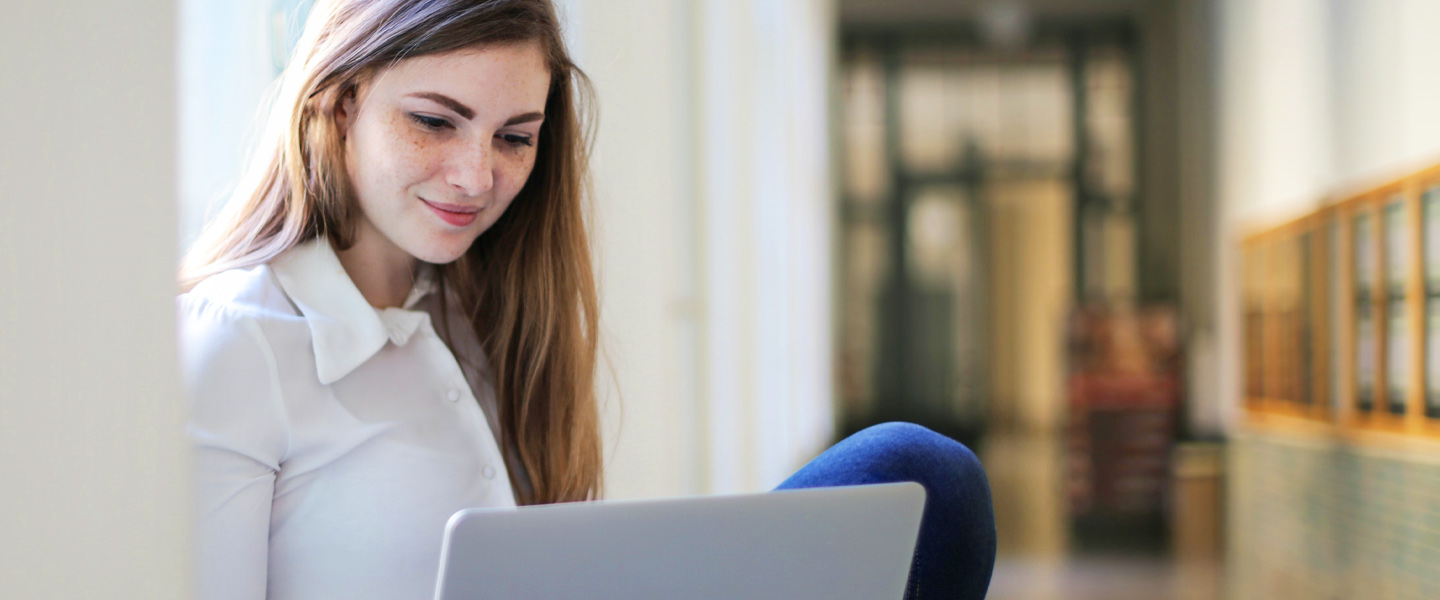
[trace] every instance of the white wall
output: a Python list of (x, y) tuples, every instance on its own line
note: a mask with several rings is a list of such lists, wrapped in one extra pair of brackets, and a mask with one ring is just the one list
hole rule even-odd
[(1434, 36), (1434, 23), (1440, 23), (1440, 3), (1432, 0), (1222, 0), (1220, 10), (1218, 186), (1221, 233), (1213, 242), (1218, 267), (1219, 365), (1220, 420), (1233, 421), (1241, 392), (1238, 240), (1245, 233), (1316, 209), (1326, 194), (1376, 184), (1440, 160), (1440, 115), (1434, 99), (1440, 98), (1440, 36)]
[(773, 487), (825, 446), (833, 429), (830, 236), (833, 224), (827, 111), (832, 39), (836, 30), (828, 0), (795, 0), (787, 2), (706, 0), (699, 3), (698, 107), (700, 114), (697, 156), (700, 163), (697, 202), (701, 225), (702, 355), (706, 357), (703, 400), (709, 412), (709, 490), (722, 492), (749, 491)]
[(175, 185), (175, 5), (165, 0), (55, 2), (24, 0), (6, 4), (0, 27), (0, 195), (0, 598), (119, 598), (176, 599), (189, 597), (188, 467), (174, 347)]
[(633, 0), (626, 2), (570, 2), (563, 6), (575, 58), (596, 85), (599, 118), (593, 169), (596, 187), (593, 202), (596, 253), (601, 287), (603, 348), (609, 369), (602, 373), (606, 431), (607, 497), (661, 496), (702, 491), (700, 408), (697, 401), (699, 360), (696, 351), (693, 215), (687, 212), (693, 183), (690, 89), (689, 6), (679, 2)]
[(832, 431), (829, 150), (826, 115), (833, 24), (828, 0), (785, 2), (698, 0), (571, 0), (563, 3), (577, 59), (599, 88), (600, 124), (595, 156), (597, 236), (602, 289), (602, 324), (615, 378), (607, 384), (607, 440), (610, 498), (756, 490), (773, 486), (824, 447)]

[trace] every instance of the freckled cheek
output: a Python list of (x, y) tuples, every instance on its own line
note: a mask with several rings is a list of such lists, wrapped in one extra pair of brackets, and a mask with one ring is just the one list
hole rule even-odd
[(391, 184), (407, 187), (420, 183), (434, 176), (443, 162), (443, 151), (434, 144), (402, 132), (387, 139), (382, 148), (377, 149), (384, 171)]
[(496, 174), (498, 187), (503, 190), (506, 198), (513, 198), (524, 186), (533, 168), (533, 155), (529, 157), (519, 158), (508, 161), (499, 167)]

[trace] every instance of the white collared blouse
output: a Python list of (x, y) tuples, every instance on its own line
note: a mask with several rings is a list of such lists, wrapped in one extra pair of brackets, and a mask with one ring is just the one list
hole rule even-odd
[(371, 308), (345, 272), (329, 243), (322, 239), (296, 246), (268, 264), (213, 275), (179, 298), (182, 363), (192, 411), (187, 431), (193, 443), (197, 536), (197, 590), (202, 600), (415, 599), (432, 598), (444, 525), (453, 512), (470, 507), (515, 505), (506, 462), (497, 444), (493, 393), (480, 347), (461, 316), (444, 319), (455, 354), (437, 334), (439, 298), (430, 274), (420, 277), (403, 308)]

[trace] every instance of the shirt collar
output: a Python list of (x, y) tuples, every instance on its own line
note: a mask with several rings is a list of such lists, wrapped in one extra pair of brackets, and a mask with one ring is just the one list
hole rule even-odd
[(311, 334), (319, 381), (327, 385), (337, 381), (371, 358), (389, 342), (404, 346), (427, 316), (424, 312), (410, 309), (436, 288), (433, 268), (423, 264), (403, 308), (377, 310), (368, 303), (345, 271), (328, 240), (322, 237), (294, 246), (271, 263), (282, 288), (305, 318)]

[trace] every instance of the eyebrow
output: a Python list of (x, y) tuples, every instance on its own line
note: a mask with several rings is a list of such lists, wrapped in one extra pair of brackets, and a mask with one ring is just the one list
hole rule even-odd
[(512, 117), (505, 122), (505, 126), (509, 126), (524, 123), (543, 120), (544, 118), (544, 114), (539, 112), (531, 112)]
[(433, 92), (418, 92), (407, 95), (414, 97), (431, 100), (448, 108), (458, 114), (464, 119), (469, 120), (473, 118), (475, 114), (473, 110), (467, 106), (448, 96)]
[[(418, 92), (407, 95), (413, 97), (430, 100), (446, 107), (467, 120), (473, 119), (475, 115), (474, 110), (450, 97), (439, 93), (431, 92)], [(544, 114), (540, 112), (531, 112), (512, 117), (506, 121), (504, 125), (508, 126), (536, 121), (543, 120)]]

